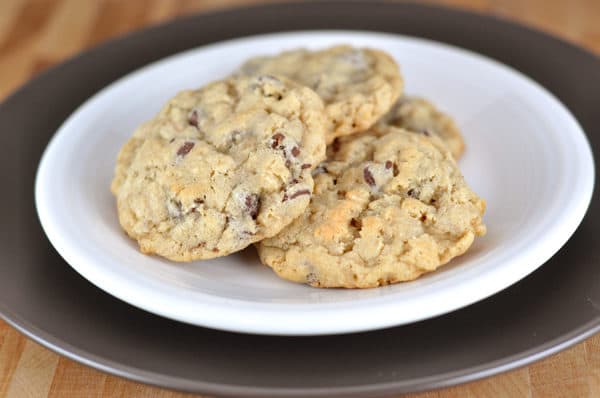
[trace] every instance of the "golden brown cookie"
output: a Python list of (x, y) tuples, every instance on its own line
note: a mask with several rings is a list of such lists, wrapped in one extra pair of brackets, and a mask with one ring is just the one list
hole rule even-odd
[(477, 236), (485, 234), (486, 228), (482, 221), (485, 204), (467, 185), (451, 155), (437, 137), (430, 137), (390, 126), (378, 128), (378, 132), (368, 132), (338, 139), (335, 146), (329, 148), (328, 160), (314, 171), (315, 190), (309, 206), (303, 215), (274, 237), (261, 241), (257, 246), (261, 260), (283, 278), (320, 287), (368, 288), (414, 279), (427, 272), (431, 272), (467, 250)]
[(141, 251), (160, 255), (175, 261), (186, 261), (222, 256), (242, 249), (252, 243), (274, 235), (303, 213), (308, 204), (313, 188), (312, 170), (324, 157), (325, 152), (323, 104), (319, 96), (309, 89), (286, 79), (269, 76), (231, 78), (216, 82), (198, 90), (181, 92), (168, 102), (155, 118), (141, 126), (119, 154), (112, 189), (116, 197), (120, 223), (129, 236), (138, 241)]
[(286, 52), (273, 56), (263, 56), (250, 59), (236, 73), (244, 75), (269, 74), (286, 76), (316, 91), (324, 101), (328, 123), (327, 143), (331, 142), (337, 137), (347, 135), (366, 130), (388, 111), (402, 93), (403, 81), (397, 64), (387, 53), (378, 50), (341, 45), (318, 51), (296, 50)]
[(456, 160), (462, 156), (465, 146), (464, 140), (461, 133), (453, 119), (448, 115), (440, 111), (430, 102), (423, 98), (411, 96), (402, 96), (392, 108), (378, 123), (380, 125), (390, 125), (425, 134), (430, 134), (437, 135), (446, 145)]

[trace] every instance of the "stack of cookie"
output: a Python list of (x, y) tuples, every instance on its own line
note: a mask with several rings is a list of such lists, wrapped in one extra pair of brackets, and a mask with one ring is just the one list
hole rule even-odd
[(137, 241), (142, 252), (182, 262), (228, 255), (255, 243), (262, 262), (286, 279), (319, 287), (373, 287), (413, 279), (440, 266), (466, 251), (476, 237), (486, 233), (482, 220), (485, 204), (466, 184), (454, 160), (463, 153), (464, 142), (453, 121), (422, 99), (402, 96), (403, 84), (399, 69), (391, 57), (381, 51), (339, 46), (319, 51), (296, 50), (269, 57), (253, 58), (240, 67), (234, 75), (196, 90), (181, 92), (168, 102), (156, 117), (138, 128), (120, 152), (111, 188), (116, 197), (120, 223), (129, 236)]

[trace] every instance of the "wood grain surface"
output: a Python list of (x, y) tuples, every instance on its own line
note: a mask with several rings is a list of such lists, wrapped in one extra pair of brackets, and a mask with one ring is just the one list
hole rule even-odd
[[(0, 100), (40, 71), (100, 42), (136, 29), (165, 21), (180, 15), (220, 8), (263, 2), (255, 0), (147, 0), (87, 0), (0, 0)], [(27, 397), (191, 397), (191, 395), (143, 385), (103, 373), (60, 356), (26, 338), (0, 320), (0, 397), (22, 398)], [(413, 398), (486, 397), (600, 397), (600, 334), (561, 353), (524, 368), (472, 383), (427, 393), (408, 395)], [(600, 0), (556, 1), (548, 0), (444, 0), (433, 2), (509, 18), (559, 36), (600, 54)]]

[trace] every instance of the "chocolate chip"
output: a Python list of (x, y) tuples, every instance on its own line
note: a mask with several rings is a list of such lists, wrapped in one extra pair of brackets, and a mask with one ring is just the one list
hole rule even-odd
[(272, 136), (273, 141), (271, 145), (272, 150), (273, 149), (276, 149), (283, 140), (285, 137), (284, 135), (280, 133), (277, 133)]
[(300, 190), (296, 192), (289, 197), (289, 199), (293, 199), (303, 195), (310, 195), (310, 191), (306, 189), (304, 190)]
[(331, 145), (333, 152), (337, 152), (339, 151), (341, 147), (341, 143), (339, 139), (337, 138), (335, 138)]
[(291, 183), (293, 184), (297, 184), (299, 182), (298, 179), (294, 178)]
[(299, 148), (295, 146), (295, 147), (292, 148), (291, 152), (294, 157), (297, 157), (300, 153), (300, 152)]
[(403, 123), (403, 118), (401, 117), (395, 117), (388, 121), (388, 124), (395, 126), (401, 126)]
[(303, 164), (301, 165), (301, 169), (307, 169), (311, 167), (312, 165), (308, 163)]
[(193, 126), (198, 127), (198, 115), (197, 110), (193, 109), (188, 115), (188, 123)]
[(178, 149), (177, 154), (178, 156), (182, 156), (182, 157), (188, 154), (192, 149), (195, 145), (193, 142), (188, 142), (190, 141), (186, 142)]
[(350, 225), (360, 230), (362, 227), (362, 223), (359, 219), (353, 218), (352, 218), (350, 222)]
[(257, 217), (259, 211), (260, 205), (260, 199), (259, 195), (255, 194), (250, 194), (252, 195), (247, 195), (245, 199), (245, 204), (246, 210), (251, 217), (255, 220)]
[(393, 164), (393, 162), (389, 160), (387, 161), (386, 161), (385, 165), (385, 169), (386, 169), (390, 170), (388, 169), (392, 168)]
[(365, 167), (363, 171), (363, 176), (366, 183), (371, 186), (375, 186), (376, 184), (375, 180), (372, 174), (368, 168), (369, 167)]
[(398, 165), (394, 162), (393, 165), (393, 175), (394, 177), (398, 175), (399, 173)]
[(201, 198), (196, 198), (192, 201), (194, 201), (194, 203), (199, 204), (203, 204), (204, 202), (205, 201)]
[(212, 252), (217, 253), (219, 252), (219, 249), (215, 247), (215, 248), (212, 249)]
[(407, 195), (413, 198), (418, 198), (419, 196), (419, 192), (416, 190), (411, 188), (407, 191)]

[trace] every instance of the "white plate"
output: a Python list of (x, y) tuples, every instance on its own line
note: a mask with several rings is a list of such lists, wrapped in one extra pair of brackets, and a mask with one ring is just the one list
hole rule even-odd
[[(336, 31), (321, 31), (264, 35), (228, 41), (187, 51), (156, 62), (118, 80), (89, 99), (66, 120), (48, 146), (39, 167), (35, 189), (38, 214), (49, 239), (66, 261), (88, 280), (118, 298), (156, 314), (197, 325), (232, 331), (266, 334), (311, 335), (363, 331), (414, 322), (461, 308), (506, 288), (539, 267), (565, 243), (581, 221), (589, 203), (595, 179), (591, 149), (578, 123), (560, 102), (539, 85), (513, 69), (472, 52), (426, 40), (388, 34)], [(368, 290), (317, 289), (280, 280), (270, 269), (260, 264), (253, 248), (224, 258), (183, 264), (143, 255), (119, 227), (114, 199), (108, 191), (117, 152), (138, 124), (152, 117), (166, 100), (180, 90), (197, 87), (226, 75), (249, 56), (301, 47), (317, 48), (342, 43), (375, 47), (391, 52), (401, 66), (408, 93), (426, 96), (455, 117), (465, 136), (467, 151), (460, 165), (471, 187), (489, 203), (485, 218), (489, 233), (477, 241), (469, 252), (441, 269), (412, 282)]]

